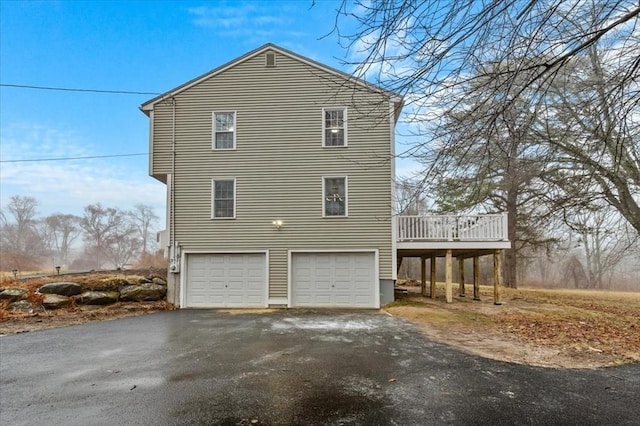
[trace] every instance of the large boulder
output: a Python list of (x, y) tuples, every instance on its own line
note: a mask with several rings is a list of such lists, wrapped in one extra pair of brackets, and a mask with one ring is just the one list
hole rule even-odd
[(33, 305), (29, 302), (26, 300), (19, 300), (10, 304), (9, 303), (8, 310), (16, 312), (29, 313), (29, 314), (33, 313), (34, 309)]
[(42, 304), (45, 308), (52, 309), (56, 309), (64, 307), (69, 306), (71, 302), (71, 298), (67, 296), (56, 294), (44, 294)]
[(135, 283), (130, 282), (125, 278), (118, 276), (111, 276), (109, 277), (105, 277), (91, 283), (91, 288), (96, 291), (105, 292), (110, 292), (119, 291), (119, 289), (125, 286), (135, 284)]
[(152, 280), (153, 283), (159, 285), (165, 286), (167, 285), (167, 281), (164, 279), (160, 277), (154, 277)]
[(38, 289), (39, 292), (45, 294), (53, 294), (57, 295), (70, 296), (77, 295), (82, 293), (82, 287), (80, 284), (72, 282), (54, 282), (45, 284)]
[(21, 288), (5, 288), (0, 294), (0, 300), (9, 300), (10, 302), (14, 302), (22, 300), (26, 300), (28, 297), (28, 290)]
[(162, 300), (166, 293), (166, 287), (164, 286), (151, 283), (144, 283), (144, 284), (128, 286), (121, 288), (120, 293), (120, 300), (125, 301), (155, 301)]
[(91, 305), (104, 305), (111, 304), (117, 302), (119, 297), (119, 293), (114, 291), (86, 291), (80, 295), (80, 302), (84, 304)]

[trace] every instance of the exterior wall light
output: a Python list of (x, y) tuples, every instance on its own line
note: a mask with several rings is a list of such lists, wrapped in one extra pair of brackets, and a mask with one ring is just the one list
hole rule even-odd
[(275, 226), (276, 229), (280, 229), (283, 225), (283, 221), (281, 220), (275, 220), (271, 223)]

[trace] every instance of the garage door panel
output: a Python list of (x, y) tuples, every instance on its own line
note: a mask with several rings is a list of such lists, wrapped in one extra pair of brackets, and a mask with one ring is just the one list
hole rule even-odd
[(228, 270), (228, 276), (230, 279), (237, 278), (243, 278), (248, 271), (244, 271), (242, 267), (234, 267)]
[(374, 253), (344, 252), (323, 252), (319, 253), (292, 253), (292, 283), (291, 306), (336, 307), (377, 307), (375, 287), (376, 266)]
[[(336, 279), (333, 282), (333, 288), (337, 291), (351, 291), (354, 286), (354, 281), (349, 279), (349, 277), (343, 277), (345, 278), (340, 277), (342, 278)], [(370, 284), (367, 285), (370, 286)]]
[(246, 283), (240, 278), (241, 279), (234, 278), (230, 278), (227, 282), (227, 287), (228, 291), (235, 291), (244, 292), (245, 286)]
[(308, 302), (315, 306), (319, 305), (330, 304), (331, 302), (331, 295), (327, 294), (318, 294), (314, 297), (310, 297)]
[(297, 300), (298, 304), (298, 306), (307, 306), (311, 304), (311, 296), (309, 295), (300, 295)]
[(256, 279), (263, 280), (265, 271), (264, 270), (264, 265), (260, 266), (262, 267), (254, 267), (248, 266), (246, 272), (247, 270), (246, 276), (251, 279)]
[(233, 294), (231, 293), (227, 295), (226, 300), (226, 305), (227, 307), (232, 306), (245, 306), (245, 299), (242, 294)]
[(267, 282), (266, 261), (266, 255), (258, 253), (234, 253), (232, 254), (187, 254), (186, 265), (185, 306), (190, 307), (266, 307)]
[(246, 283), (246, 289), (251, 293), (255, 293), (255, 292), (260, 290), (264, 290), (264, 282), (255, 280), (247, 280)]
[(224, 303), (224, 296), (222, 295), (210, 295), (204, 299), (202, 303), (206, 303), (215, 305)]
[(346, 295), (340, 296), (342, 295), (337, 295), (334, 299), (336, 305), (341, 306), (350, 306), (353, 302), (351, 295)]
[(316, 277), (328, 278), (331, 276), (333, 268), (329, 265), (323, 265), (321, 266), (317, 266), (314, 272), (314, 270), (310, 268), (313, 273)]

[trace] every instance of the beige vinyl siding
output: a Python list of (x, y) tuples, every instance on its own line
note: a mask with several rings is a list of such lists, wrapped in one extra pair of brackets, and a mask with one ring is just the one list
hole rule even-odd
[(171, 173), (171, 159), (172, 137), (172, 106), (167, 102), (159, 102), (154, 107), (153, 118), (151, 162), (152, 168), (150, 171), (151, 176), (161, 176)]
[[(278, 53), (276, 68), (265, 68), (264, 54), (259, 54), (176, 95), (176, 111), (175, 232), (183, 250), (270, 250), (270, 297), (287, 297), (287, 250), (304, 249), (380, 249), (380, 279), (392, 279), (391, 184), (389, 99), (359, 88), (356, 92), (342, 86), (344, 79)], [(154, 106), (153, 174), (171, 173), (171, 105), (159, 103)], [(211, 221), (211, 177), (222, 176), (236, 179), (236, 220)], [(322, 176), (348, 176), (348, 217), (322, 218)], [(348, 148), (329, 148), (322, 146), (322, 107), (346, 106), (348, 110)], [(212, 111), (236, 110), (236, 151), (212, 151)], [(285, 224), (278, 230), (271, 224), (276, 218)]]

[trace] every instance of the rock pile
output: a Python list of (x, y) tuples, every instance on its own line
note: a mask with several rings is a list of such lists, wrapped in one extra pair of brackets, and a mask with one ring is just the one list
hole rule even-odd
[[(119, 301), (136, 302), (163, 300), (166, 296), (167, 284), (164, 278), (157, 276), (150, 277), (116, 278), (104, 278), (100, 281), (88, 284), (84, 284), (73, 282), (52, 282), (41, 285), (33, 296), (26, 288), (13, 287), (0, 289), (0, 301), (8, 301), (7, 309), (16, 312), (32, 313), (41, 307), (45, 309), (57, 309), (67, 307), (73, 304), (94, 306), (111, 304)], [(41, 300), (41, 303), (34, 303), (33, 300)]]

